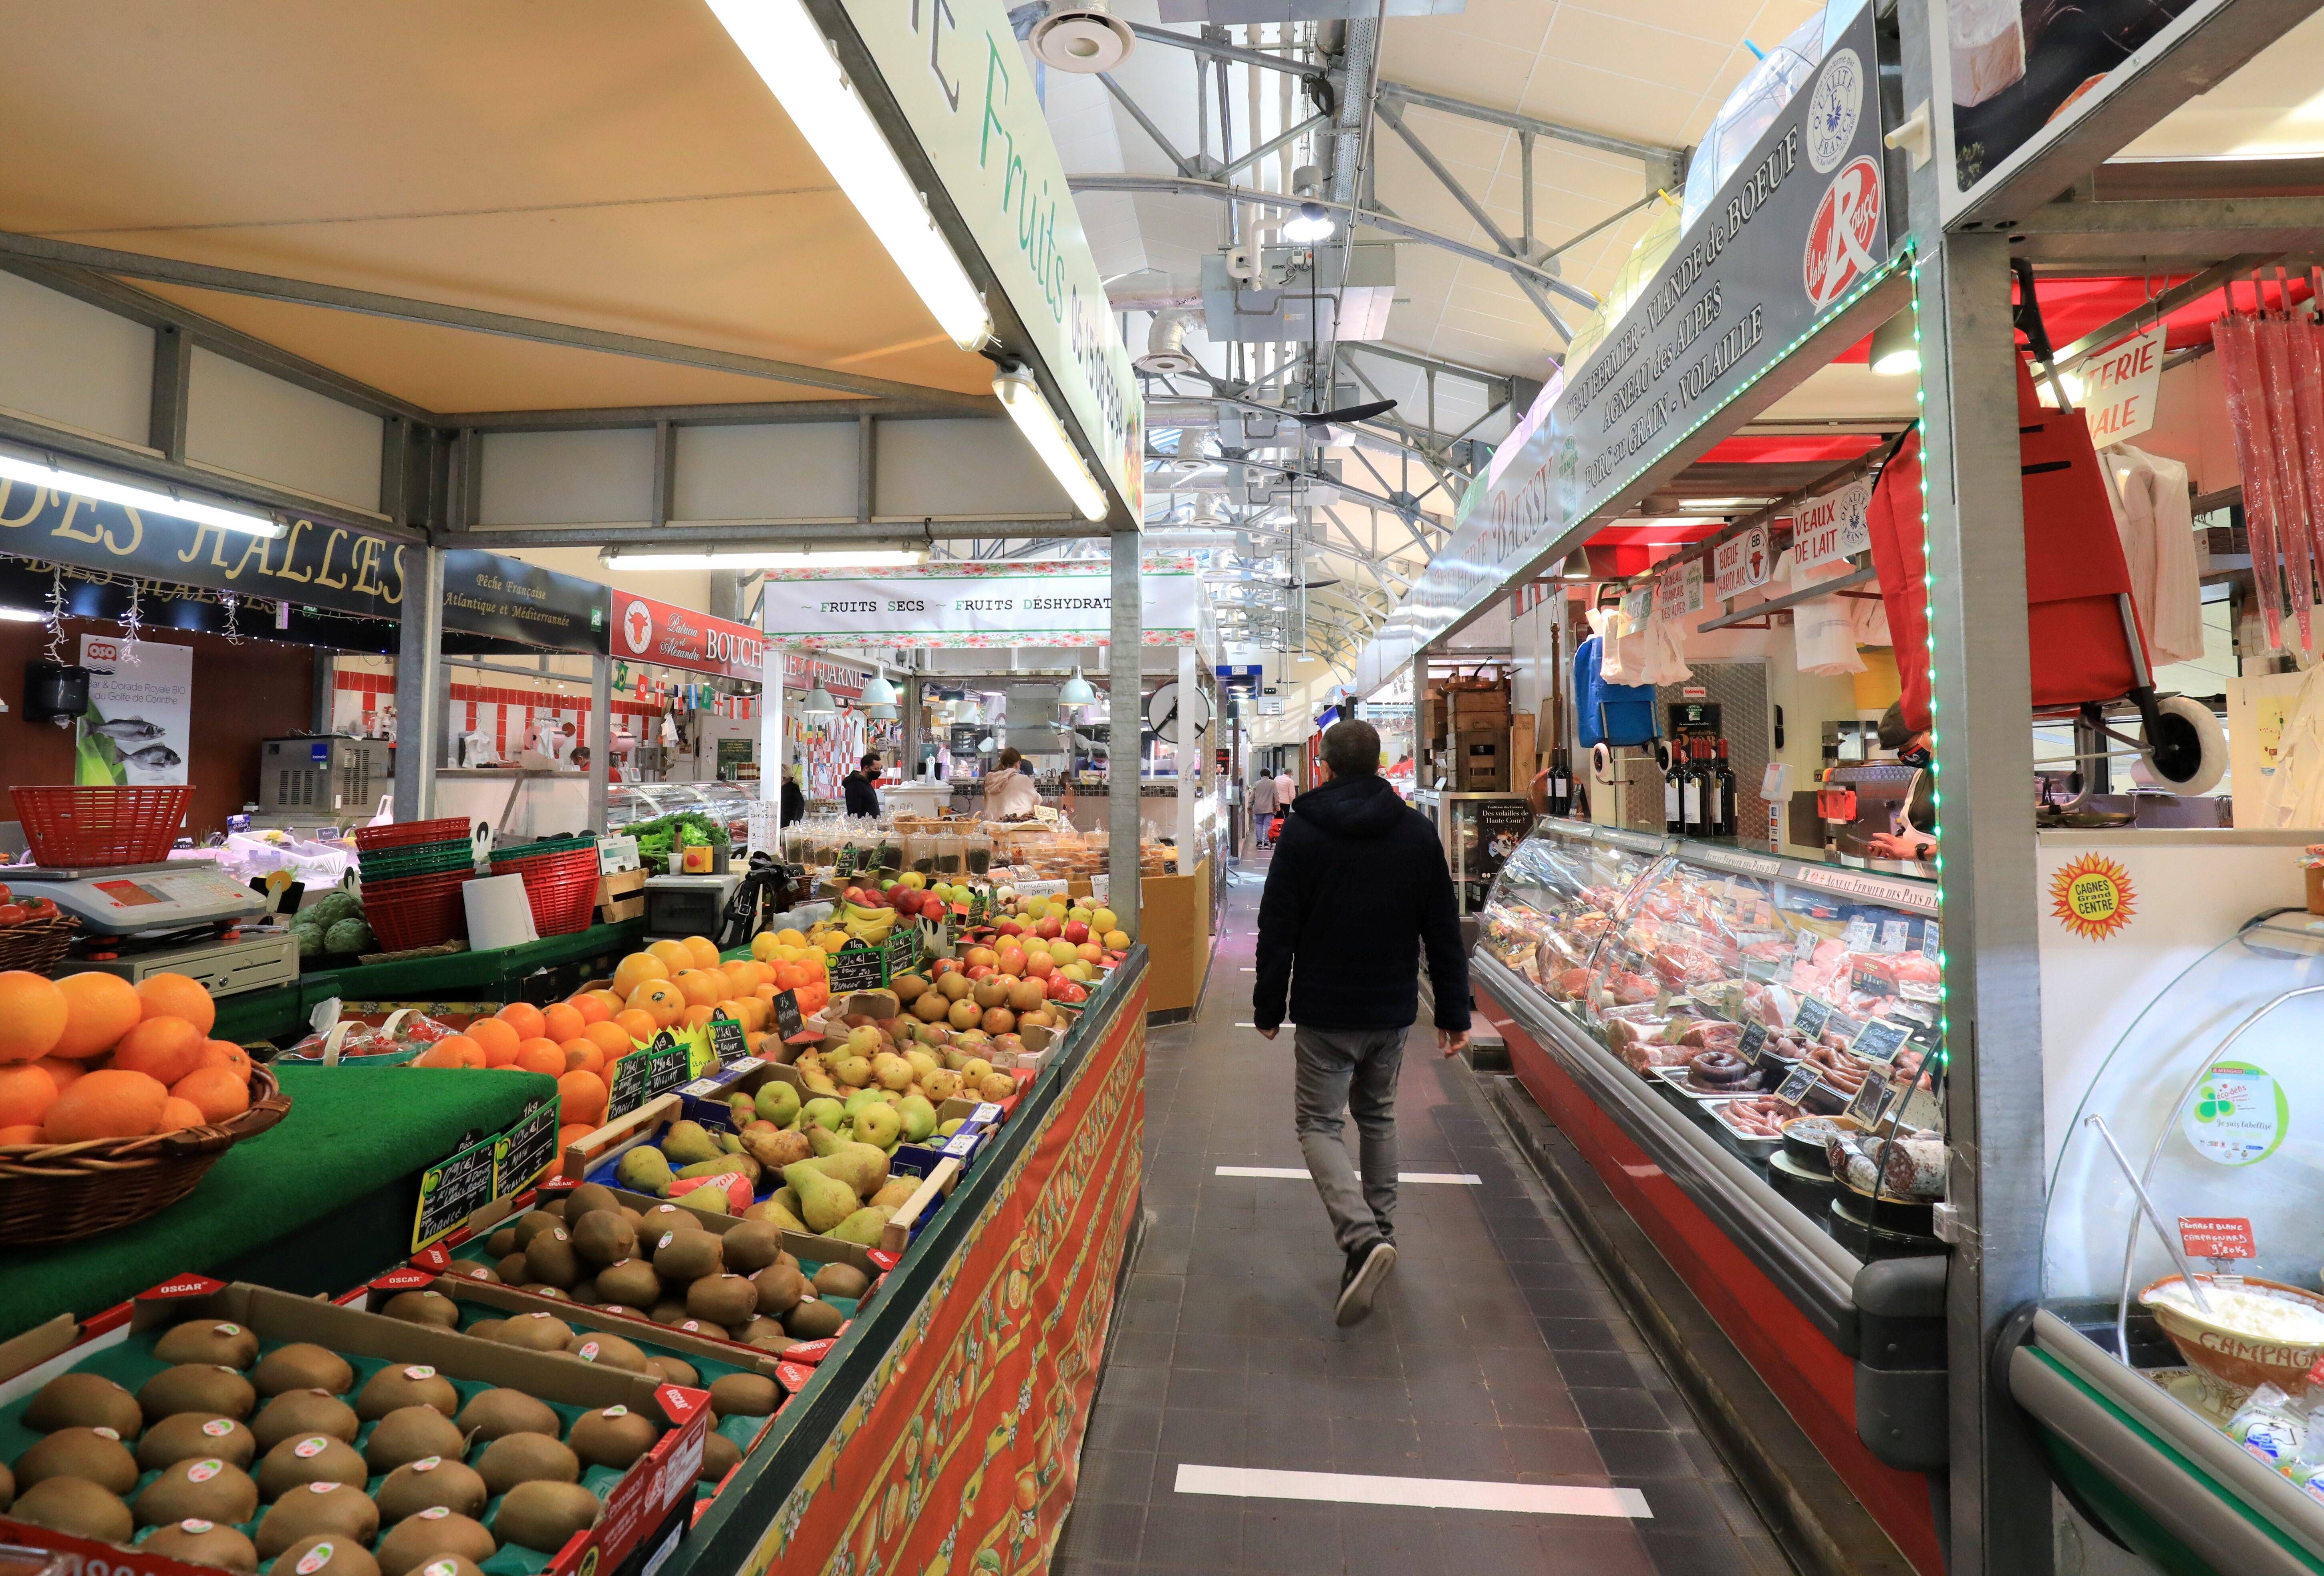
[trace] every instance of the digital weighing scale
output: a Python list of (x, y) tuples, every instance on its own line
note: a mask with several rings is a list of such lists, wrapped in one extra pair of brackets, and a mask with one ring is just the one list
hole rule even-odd
[[(183, 972), (218, 996), (292, 982), (300, 972), (297, 938), (285, 934), (235, 935), (232, 923), (263, 912), (265, 901), (208, 860), (94, 867), (0, 866), (0, 879), (30, 895), (47, 898), (79, 924), (85, 933), (73, 955), (59, 964), (60, 972), (98, 971), (115, 973), (134, 982), (158, 972)], [(207, 926), (217, 927), (221, 935), (185, 935)]]

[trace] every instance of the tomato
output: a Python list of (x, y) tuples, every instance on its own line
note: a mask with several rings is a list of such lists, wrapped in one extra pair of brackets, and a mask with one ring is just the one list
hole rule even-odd
[(0, 926), (11, 926), (21, 924), (32, 917), (32, 911), (24, 906), (11, 902), (0, 905)]
[(4, 883), (0, 883), (0, 905), (13, 901), (13, 894), (10, 888)]

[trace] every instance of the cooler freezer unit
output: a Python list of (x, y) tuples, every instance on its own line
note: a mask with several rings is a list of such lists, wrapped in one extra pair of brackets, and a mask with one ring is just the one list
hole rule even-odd
[(392, 770), (390, 742), (338, 734), (272, 739), (263, 742), (260, 782), (260, 808), (268, 814), (305, 813), (326, 815), (373, 804), (392, 786)]

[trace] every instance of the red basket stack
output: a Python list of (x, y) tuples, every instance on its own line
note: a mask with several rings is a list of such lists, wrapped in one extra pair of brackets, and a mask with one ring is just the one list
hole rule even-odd
[(356, 828), (352, 834), (358, 850), (364, 853), (414, 845), (471, 840), (473, 829), (467, 818), (456, 816), (410, 823), (397, 823)]
[(180, 785), (143, 785), (121, 787), (22, 786), (10, 790), (34, 862), (45, 867), (75, 867), (160, 862), (167, 858), (189, 806), (192, 788)]
[(381, 951), (399, 952), (435, 946), (467, 936), (464, 886), (475, 874), (472, 827), (464, 816), (356, 829), (355, 837), (361, 857), (364, 913)]
[(598, 849), (593, 837), (550, 839), (494, 852), (491, 866), (493, 875), (519, 874), (524, 882), (538, 934), (543, 937), (577, 933), (589, 927), (595, 914), (599, 869)]

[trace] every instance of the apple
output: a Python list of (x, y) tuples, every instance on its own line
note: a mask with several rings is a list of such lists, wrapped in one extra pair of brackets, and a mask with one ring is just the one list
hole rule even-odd
[(1036, 926), (1036, 935), (1046, 940), (1052, 940), (1060, 936), (1063, 930), (1063, 923), (1056, 917), (1044, 916)]
[(929, 971), (932, 980), (960, 971), (961, 966), (957, 960), (947, 958), (940, 958), (934, 961)]
[(976, 946), (970, 949), (965, 955), (965, 960), (971, 966), (981, 965), (991, 967), (997, 967), (999, 960), (993, 950), (984, 946)]
[(1088, 924), (1083, 919), (1071, 919), (1062, 926), (1060, 934), (1062, 939), (1078, 945), (1088, 942), (1090, 932)]
[(1056, 967), (1056, 960), (1046, 951), (1029, 953), (1025, 964), (1028, 977), (1045, 979), (1053, 973)]
[(982, 1010), (971, 1000), (957, 1000), (951, 1004), (947, 1015), (948, 1020), (954, 1028), (964, 1031), (977, 1027), (982, 1016)]
[(934, 1024), (945, 1018), (951, 1002), (940, 991), (929, 990), (916, 998), (911, 1008), (914, 1016), (927, 1024)]
[(927, 883), (927, 877), (921, 872), (914, 871), (905, 872), (898, 879), (900, 885), (915, 889), (924, 888)]
[(1017, 1020), (1013, 1012), (1006, 1007), (995, 1006), (984, 1010), (980, 1026), (983, 1031), (998, 1036), (1007, 1034), (1014, 1028)]
[(1082, 960), (1093, 964), (1102, 960), (1103, 949), (1094, 941), (1084, 940), (1076, 946), (1076, 952)]
[(1088, 997), (1088, 992), (1082, 985), (1069, 982), (1059, 991), (1055, 999), (1070, 1004), (1084, 1002)]
[(893, 890), (899, 883), (892, 878), (882, 878), (878, 882), (879, 889), (884, 893)]
[(990, 1009), (1006, 1005), (1010, 992), (1009, 983), (999, 975), (991, 975), (979, 981), (972, 992), (972, 998), (980, 1008)]
[(1041, 980), (1020, 978), (1011, 982), (1006, 1004), (1021, 1013), (1039, 1008), (1047, 998), (1046, 987)]
[(996, 928), (1001, 935), (1013, 936), (1021, 934), (1023, 927), (1012, 917), (1003, 917), (997, 922)]
[(965, 972), (966, 977), (973, 981), (981, 981), (992, 977), (997, 977), (999, 971), (991, 965), (982, 963), (976, 963), (971, 965)]
[(1130, 938), (1126, 932), (1116, 927), (1107, 929), (1102, 936), (1102, 944), (1111, 956), (1117, 957), (1130, 945)]
[(1119, 927), (1119, 918), (1113, 910), (1101, 906), (1093, 910), (1090, 921), (1093, 929), (1101, 933), (1113, 931)]

